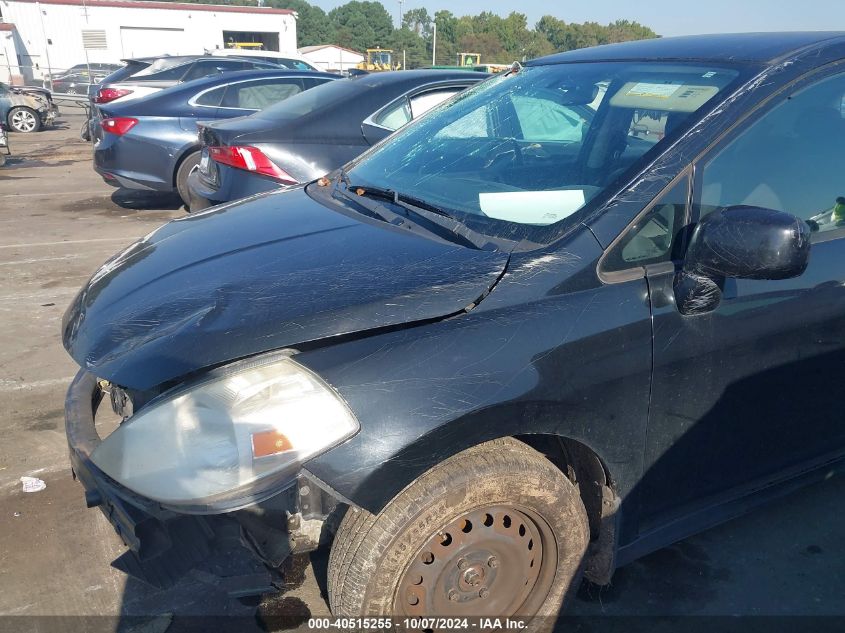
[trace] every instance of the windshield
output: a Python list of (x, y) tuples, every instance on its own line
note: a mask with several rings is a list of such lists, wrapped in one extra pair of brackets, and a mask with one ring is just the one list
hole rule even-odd
[(557, 64), (524, 68), (515, 74), (501, 75), (468, 90), (401, 131), (355, 163), (346, 176), (354, 186), (368, 186), (395, 191), (436, 206), (480, 231), (529, 239), (540, 227), (575, 219), (599, 193), (661, 151), (666, 136), (684, 129), (691, 116), (728, 89), (738, 75), (737, 70), (708, 66), (671, 63), (614, 63)]

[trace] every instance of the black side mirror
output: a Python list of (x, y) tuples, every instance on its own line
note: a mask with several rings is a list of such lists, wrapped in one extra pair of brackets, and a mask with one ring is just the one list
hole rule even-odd
[(697, 314), (715, 309), (721, 300), (721, 285), (726, 277), (750, 279), (771, 280), (785, 279), (800, 276), (809, 263), (811, 228), (802, 220), (790, 214), (757, 207), (736, 206), (716, 210), (703, 218), (693, 232), (682, 270), (675, 278), (676, 303), (681, 314)]

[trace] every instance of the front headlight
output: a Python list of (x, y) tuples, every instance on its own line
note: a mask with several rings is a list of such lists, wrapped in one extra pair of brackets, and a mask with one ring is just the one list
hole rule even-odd
[(269, 496), (293, 479), (303, 462), (354, 435), (359, 428), (358, 422), (338, 395), (316, 375), (297, 363), (288, 354), (247, 361), (214, 373), (204, 380), (151, 403), (124, 423), (93, 450), (91, 461), (106, 474), (136, 493), (185, 512), (204, 512), (236, 509)]

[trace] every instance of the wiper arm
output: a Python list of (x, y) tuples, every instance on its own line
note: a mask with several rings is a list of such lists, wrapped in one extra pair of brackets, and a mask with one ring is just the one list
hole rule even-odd
[(403, 209), (408, 213), (414, 216), (416, 223), (441, 238), (470, 248), (482, 249), (490, 243), (490, 239), (471, 230), (440, 208), (425, 201), (399, 193), (391, 189), (367, 186), (359, 186), (349, 185), (346, 190), (354, 192), (358, 197), (367, 197), (384, 199)]
[(432, 223), (445, 229), (469, 242), (473, 246), (480, 250), (490, 247), (498, 248), (499, 246), (488, 236), (472, 229), (441, 208), (424, 200), (402, 194), (396, 194), (396, 203), (415, 214), (425, 217)]

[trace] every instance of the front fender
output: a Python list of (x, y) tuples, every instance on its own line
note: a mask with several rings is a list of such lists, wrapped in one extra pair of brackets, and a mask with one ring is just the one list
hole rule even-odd
[(583, 281), (595, 276), (595, 261), (600, 251), (591, 236), (570, 245), (571, 250), (555, 254), (513, 256), (510, 270), (478, 308), (455, 318), (302, 353), (297, 359), (324, 377), (342, 395), (361, 422), (361, 432), (346, 443), (306, 463), (306, 468), (344, 497), (374, 513), (412, 481), (440, 461), (472, 445), (497, 437), (538, 433), (567, 436), (591, 447), (609, 467), (621, 496), (634, 486), (641, 473), (651, 370), (651, 325), (645, 280), (607, 286)]

